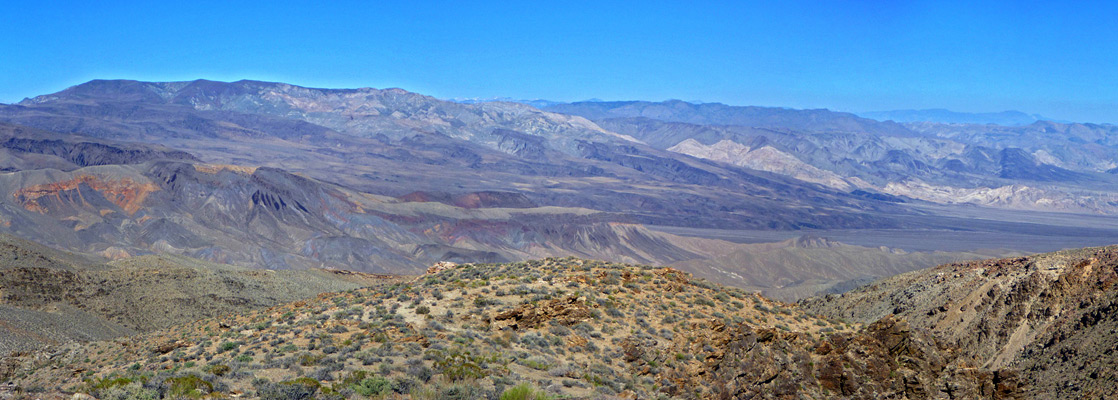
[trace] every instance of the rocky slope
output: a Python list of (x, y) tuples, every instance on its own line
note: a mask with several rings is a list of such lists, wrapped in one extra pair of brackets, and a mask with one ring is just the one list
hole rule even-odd
[(987, 258), (991, 256), (1014, 254), (1005, 251), (967, 252), (908, 252), (896, 249), (855, 246), (816, 236), (805, 235), (800, 237), (773, 243), (737, 244), (724, 248), (711, 257), (673, 263), (672, 266), (692, 273), (699, 277), (723, 284), (761, 293), (767, 297), (785, 301), (793, 301), (807, 297), (829, 293), (840, 293), (884, 277), (952, 262)]
[(310, 297), (320, 293), (396, 282), (400, 278), (332, 270), (277, 271), (245, 269), (172, 255), (137, 257), (114, 261), (62, 252), (3, 234), (0, 238), (0, 310), (0, 352), (26, 351), (44, 346), (105, 339), (174, 326), (202, 318), (246, 311)]
[(82, 391), (102, 398), (128, 395), (157, 397), (364, 398), (370, 395), (422, 399), (447, 398), (492, 398), (536, 392), (529, 398), (655, 398), (746, 398), (759, 396), (777, 398), (1015, 398), (1023, 390), (1011, 373), (961, 364), (951, 343), (937, 341), (925, 331), (889, 316), (866, 326), (818, 318), (790, 305), (701, 281), (674, 269), (602, 263), (567, 258), (498, 265), (440, 265), (407, 284), (335, 293), (258, 312), (209, 319), (124, 340), (98, 342), (9, 358), (3, 376), (14, 379), (17, 391), (51, 399)]
[(802, 305), (806, 310), (857, 321), (872, 321), (887, 315), (906, 320), (915, 327), (926, 329), (944, 340), (959, 345), (960, 356), (971, 360), (974, 365), (995, 369), (1008, 368), (1020, 371), (1021, 382), (1030, 388), (1025, 392), (1035, 398), (1107, 398), (1118, 395), (1113, 368), (1118, 362), (1114, 349), (1118, 347), (1114, 334), (1117, 326), (1112, 304), (1118, 304), (1118, 291), (1114, 290), (1118, 277), (1118, 246), (1064, 251), (1033, 256), (955, 264), (899, 275), (845, 294), (806, 301)]

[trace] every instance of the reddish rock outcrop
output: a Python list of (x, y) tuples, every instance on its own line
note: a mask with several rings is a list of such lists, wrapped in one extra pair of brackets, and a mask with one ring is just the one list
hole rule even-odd
[[(19, 190), (13, 193), (13, 197), (28, 210), (43, 213), (48, 211), (42, 200), (44, 198), (53, 198), (62, 203), (62, 193), (79, 189), (83, 184), (98, 192), (107, 200), (118, 206), (130, 215), (138, 211), (144, 201), (150, 193), (160, 190), (158, 186), (151, 182), (144, 183), (138, 182), (130, 178), (125, 178), (118, 180), (109, 180), (91, 175), (81, 175), (69, 180), (30, 186)], [(80, 192), (78, 201), (82, 201)]]

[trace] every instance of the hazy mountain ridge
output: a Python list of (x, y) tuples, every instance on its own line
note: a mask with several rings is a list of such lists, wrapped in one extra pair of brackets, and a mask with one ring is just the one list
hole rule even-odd
[(188, 106), (200, 111), (233, 111), (248, 114), (267, 115), (305, 121), (354, 136), (373, 137), (383, 135), (395, 140), (426, 134), (439, 134), (499, 149), (504, 138), (493, 131), (503, 129), (549, 138), (548, 147), (570, 152), (575, 139), (603, 140), (610, 137), (624, 140), (581, 118), (542, 112), (530, 106), (508, 102), (489, 102), (470, 104), (444, 101), (399, 89), (317, 89), (277, 83), (244, 80), (230, 83), (200, 80), (188, 82), (95, 81), (73, 87), (54, 95), (40, 96), (20, 104), (27, 105), (45, 105), (72, 99), (98, 101), (134, 100), (149, 103), (162, 103)]
[(872, 111), (854, 113), (862, 117), (883, 121), (892, 121), (900, 123), (927, 122), (950, 124), (987, 124), (1007, 126), (1014, 126), (1027, 125), (1039, 121), (1051, 120), (1037, 114), (1028, 114), (1020, 111), (1010, 110), (999, 112), (960, 112), (943, 109), (909, 109), (907, 110)]
[[(1018, 126), (919, 123), (875, 125), (850, 115), (820, 110), (801, 111), (798, 116), (793, 110), (700, 105), (671, 101), (660, 103), (636, 102), (576, 103), (561, 109), (588, 117), (607, 129), (631, 136), (653, 146), (734, 165), (768, 171), (846, 191), (870, 191), (940, 203), (944, 203), (941, 193), (968, 192), (993, 192), (1016, 185), (1029, 186), (1029, 192), (1004, 191), (1012, 198), (997, 199), (980, 196), (967, 196), (969, 203), (992, 207), (1114, 214), (1117, 210), (1110, 199), (1118, 189), (1118, 182), (1105, 173), (1118, 158), (1118, 149), (1110, 139), (1114, 134), (1110, 125), (1062, 124), (1047, 121)], [(771, 120), (792, 115), (801, 122), (772, 124)], [(851, 124), (859, 126), (858, 131), (846, 131)]]
[(664, 121), (703, 125), (785, 129), (812, 132), (854, 132), (878, 135), (911, 135), (909, 131), (898, 124), (861, 118), (853, 114), (830, 111), (825, 109), (803, 110), (784, 108), (748, 106), (731, 106), (719, 103), (707, 103), (695, 104), (677, 100), (660, 102), (634, 101), (604, 102), (581, 102), (553, 105), (545, 110), (582, 116), (594, 121), (616, 118), (646, 118)]

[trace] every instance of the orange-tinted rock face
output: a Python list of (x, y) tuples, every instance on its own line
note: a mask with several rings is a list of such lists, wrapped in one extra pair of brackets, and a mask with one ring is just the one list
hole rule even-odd
[(143, 202), (149, 194), (158, 190), (158, 186), (152, 183), (140, 183), (130, 178), (126, 178), (119, 180), (105, 180), (92, 175), (82, 175), (70, 180), (39, 185), (30, 186), (17, 191), (13, 195), (18, 203), (22, 204), (25, 209), (41, 213), (48, 212), (39, 199), (54, 197), (62, 202), (60, 194), (65, 191), (76, 190), (83, 183), (99, 193), (108, 200), (122, 209), (130, 215), (139, 210)]

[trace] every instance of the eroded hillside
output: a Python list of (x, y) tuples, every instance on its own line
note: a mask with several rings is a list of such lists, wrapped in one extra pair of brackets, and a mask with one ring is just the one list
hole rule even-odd
[(201, 319), (258, 309), (314, 296), (320, 293), (393, 283), (405, 278), (334, 270), (256, 270), (211, 263), (175, 255), (150, 255), (111, 261), (102, 258), (62, 252), (6, 235), (0, 236), (0, 354), (38, 349), (44, 346), (59, 346), (93, 340), (103, 340), (166, 328)]

